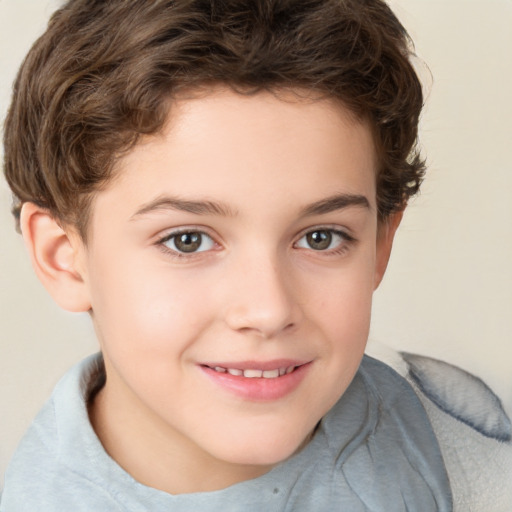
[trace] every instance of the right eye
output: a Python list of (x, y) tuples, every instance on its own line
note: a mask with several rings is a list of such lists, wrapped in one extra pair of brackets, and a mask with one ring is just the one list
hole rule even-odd
[(213, 249), (215, 242), (210, 236), (203, 232), (189, 230), (191, 231), (182, 231), (175, 233), (171, 233), (163, 238), (159, 243), (168, 249), (181, 254), (186, 254), (204, 252)]

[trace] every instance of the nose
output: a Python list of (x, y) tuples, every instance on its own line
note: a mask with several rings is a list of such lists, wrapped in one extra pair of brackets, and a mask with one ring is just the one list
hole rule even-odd
[(229, 277), (232, 283), (230, 287), (230, 296), (227, 301), (227, 308), (224, 319), (230, 328), (239, 332), (254, 334), (266, 338), (274, 337), (297, 326), (301, 316), (301, 312), (290, 270), (284, 262), (279, 262), (277, 257), (261, 257), (246, 259), (237, 266), (237, 270)]

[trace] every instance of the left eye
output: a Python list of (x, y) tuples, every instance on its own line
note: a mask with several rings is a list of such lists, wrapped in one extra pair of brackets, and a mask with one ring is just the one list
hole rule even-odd
[(179, 253), (194, 253), (208, 251), (214, 247), (215, 243), (211, 237), (204, 233), (197, 231), (188, 231), (170, 235), (160, 242), (170, 249)]
[(308, 249), (312, 249), (316, 251), (324, 251), (337, 248), (347, 241), (349, 237), (338, 231), (329, 229), (317, 229), (319, 230), (310, 231), (300, 238), (296, 244), (297, 247)]

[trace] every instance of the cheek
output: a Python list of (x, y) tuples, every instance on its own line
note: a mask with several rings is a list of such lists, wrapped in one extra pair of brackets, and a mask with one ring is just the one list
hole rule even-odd
[[(318, 316), (317, 324), (323, 326), (329, 332), (329, 336), (338, 338), (342, 335), (352, 334), (358, 340), (358, 332), (365, 342), (368, 333), (370, 320), (374, 282), (374, 259), (371, 254), (366, 258), (361, 258), (353, 263), (330, 273), (330, 275), (317, 283), (310, 283), (308, 294), (311, 299), (312, 308)], [(352, 336), (342, 338), (350, 340)]]
[(92, 282), (92, 299), (93, 317), (102, 346), (106, 349), (134, 353), (141, 352), (143, 356), (163, 354), (170, 350), (184, 350), (188, 342), (201, 327), (200, 323), (206, 321), (208, 307), (205, 301), (199, 301), (196, 287), (184, 276), (177, 276), (167, 266), (157, 265), (132, 264), (126, 261), (117, 261), (115, 265), (99, 267)]

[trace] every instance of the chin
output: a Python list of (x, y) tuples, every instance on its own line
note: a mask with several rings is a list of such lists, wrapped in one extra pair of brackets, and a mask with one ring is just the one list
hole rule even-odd
[(257, 438), (245, 441), (241, 440), (235, 444), (231, 443), (229, 449), (225, 451), (221, 458), (230, 463), (234, 464), (250, 466), (274, 466), (284, 461), (302, 449), (307, 443), (312, 435), (308, 432), (294, 436), (287, 432), (272, 438), (263, 431)]

